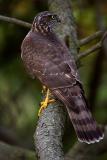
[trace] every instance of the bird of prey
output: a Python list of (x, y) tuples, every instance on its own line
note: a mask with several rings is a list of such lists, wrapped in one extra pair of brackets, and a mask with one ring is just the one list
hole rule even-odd
[[(78, 71), (73, 57), (70, 53), (69, 50), (63, 41), (59, 39), (57, 35), (54, 32), (53, 28), (56, 23), (60, 22), (60, 20), (59, 16), (54, 13), (52, 13), (48, 11), (44, 11), (44, 12), (39, 13), (34, 19), (31, 29), (26, 36), (23, 41), (21, 47), (21, 56), (25, 66), (30, 75), (34, 78), (36, 77), (40, 80), (42, 84), (46, 86), (56, 98), (66, 106), (68, 113), (74, 128), (79, 141), (88, 143), (88, 144), (96, 142), (99, 142), (102, 138), (103, 140), (103, 133), (92, 116), (92, 115), (88, 107), (87, 101), (84, 95), (84, 91), (80, 80), (79, 77)], [(46, 100), (43, 104), (45, 107), (48, 98), (46, 96)]]

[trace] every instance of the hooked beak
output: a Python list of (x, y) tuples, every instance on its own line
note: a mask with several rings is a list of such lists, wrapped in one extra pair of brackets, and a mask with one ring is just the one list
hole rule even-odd
[(61, 23), (61, 19), (58, 17), (60, 16), (56, 16), (56, 19), (58, 23)]
[(61, 19), (57, 16), (57, 22), (60, 23), (61, 23)]

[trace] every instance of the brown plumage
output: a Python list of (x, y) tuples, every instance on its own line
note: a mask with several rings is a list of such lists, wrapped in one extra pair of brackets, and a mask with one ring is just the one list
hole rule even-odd
[(79, 77), (76, 65), (73, 57), (70, 53), (64, 42), (59, 39), (53, 31), (52, 28), (54, 24), (60, 21), (60, 20), (57, 15), (47, 11), (46, 11), (37, 15), (34, 20), (31, 29), (25, 38), (22, 43), (21, 50), (21, 56), (26, 67), (29, 73), (33, 78), (37, 77), (42, 83), (43, 84), (49, 88), (55, 97), (63, 103), (66, 107), (71, 120), (77, 135), (78, 139), (83, 142), (90, 143), (98, 142), (103, 138), (103, 134), (93, 118), (88, 108), (87, 102), (85, 98), (83, 89)]

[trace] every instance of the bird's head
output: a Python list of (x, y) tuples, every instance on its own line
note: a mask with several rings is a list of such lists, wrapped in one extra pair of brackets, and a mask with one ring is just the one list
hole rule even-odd
[(47, 11), (45, 11), (40, 13), (34, 18), (34, 20), (32, 26), (32, 30), (35, 31), (41, 32), (42, 33), (46, 33), (51, 32), (53, 28), (57, 23), (61, 22), (60, 18), (55, 14), (51, 12)]

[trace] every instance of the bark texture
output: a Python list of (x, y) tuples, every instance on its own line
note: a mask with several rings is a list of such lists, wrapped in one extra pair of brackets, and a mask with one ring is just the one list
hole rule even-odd
[(63, 147), (62, 143), (62, 139), (64, 132), (65, 117), (64, 108), (57, 103), (54, 103), (54, 105), (51, 104), (44, 110), (39, 119), (36, 131), (34, 135), (35, 142), (37, 150), (38, 159), (43, 160), (63, 160), (64, 158)]

